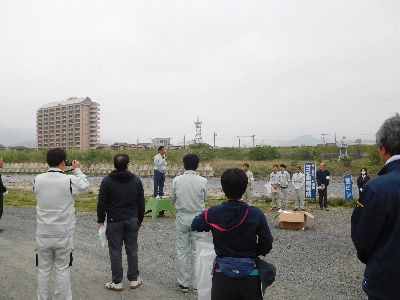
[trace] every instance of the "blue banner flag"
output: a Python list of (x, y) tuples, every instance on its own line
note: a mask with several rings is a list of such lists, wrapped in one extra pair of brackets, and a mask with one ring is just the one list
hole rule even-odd
[(305, 184), (305, 199), (316, 199), (317, 192), (316, 179), (316, 164), (314, 163), (306, 163), (304, 164)]
[(352, 177), (351, 175), (347, 175), (345, 176), (344, 177), (344, 196), (345, 200), (351, 200), (353, 199), (352, 186)]

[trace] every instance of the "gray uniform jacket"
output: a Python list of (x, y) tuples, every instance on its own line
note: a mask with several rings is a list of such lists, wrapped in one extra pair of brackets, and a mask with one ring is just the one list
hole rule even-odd
[(186, 213), (191, 214), (201, 213), (205, 208), (205, 203), (207, 200), (207, 179), (196, 174), (196, 171), (189, 170), (185, 171), (183, 175), (175, 177), (172, 184), (172, 196), (171, 194), (172, 201), (175, 205), (177, 215)]
[(33, 189), (36, 198), (37, 226), (36, 235), (42, 237), (67, 237), (73, 235), (75, 226), (75, 196), (87, 190), (89, 183), (85, 175), (78, 169), (74, 170), (75, 175), (67, 175), (57, 168), (50, 168), (48, 172), (37, 175), (34, 182)]

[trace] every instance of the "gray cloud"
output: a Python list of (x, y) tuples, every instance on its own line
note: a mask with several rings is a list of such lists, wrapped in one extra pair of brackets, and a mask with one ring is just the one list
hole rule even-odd
[[(198, 115), (204, 120), (203, 129), (205, 140), (211, 143), (213, 130), (218, 133), (217, 142), (229, 145), (236, 144), (236, 136), (256, 134), (258, 141), (268, 142), (278, 136), (290, 139), (303, 135), (319, 135), (323, 132), (357, 137), (372, 136), (384, 119), (400, 109), (397, 104), (400, 90), (398, 83), (400, 76), (399, 2), (386, 0), (382, 1), (246, 1), (55, 1), (45, 0), (32, 2), (4, 0), (0, 2), (0, 35), (2, 39), (0, 50), (0, 95), (3, 111), (0, 121), (0, 126), (14, 128), (19, 131), (34, 133), (35, 112), (42, 104), (72, 96), (88, 96), (101, 104), (101, 139), (133, 142), (159, 136), (174, 137), (174, 143), (195, 135), (193, 122)], [(8, 144), (2, 136), (0, 143)]]

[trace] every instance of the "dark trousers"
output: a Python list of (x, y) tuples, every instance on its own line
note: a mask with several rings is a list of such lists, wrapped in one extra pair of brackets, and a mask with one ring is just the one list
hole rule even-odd
[(111, 222), (107, 223), (106, 234), (108, 242), (112, 274), (112, 281), (115, 283), (120, 283), (123, 278), (122, 255), (122, 245), (125, 244), (128, 266), (127, 277), (129, 281), (136, 281), (139, 275), (138, 266), (138, 245), (137, 241), (139, 228), (137, 222), (137, 217), (119, 222)]
[(154, 171), (154, 197), (158, 196), (156, 195), (163, 196), (164, 196), (164, 191), (163, 193), (165, 178), (165, 173), (155, 170)]
[(248, 276), (244, 278), (234, 279), (217, 272), (213, 276), (212, 282), (211, 299), (214, 300), (257, 300), (262, 299), (261, 288), (261, 284), (260, 280), (258, 276)]
[(1, 219), (3, 212), (3, 196), (1, 196), (0, 199), (0, 219)]
[(327, 208), (328, 204), (327, 197), (327, 187), (323, 188), (325, 189), (319, 190), (318, 189), (319, 198), (319, 202), (320, 208)]

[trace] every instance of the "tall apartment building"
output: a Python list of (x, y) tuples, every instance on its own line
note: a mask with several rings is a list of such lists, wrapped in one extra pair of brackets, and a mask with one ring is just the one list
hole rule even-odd
[(52, 102), (44, 105), (38, 109), (36, 116), (37, 120), (36, 124), (37, 130), (37, 145), (38, 149), (45, 149), (57, 147), (68, 149), (95, 149), (99, 142), (99, 121), (100, 105), (92, 101), (89, 97), (79, 98), (74, 97), (58, 102)]

